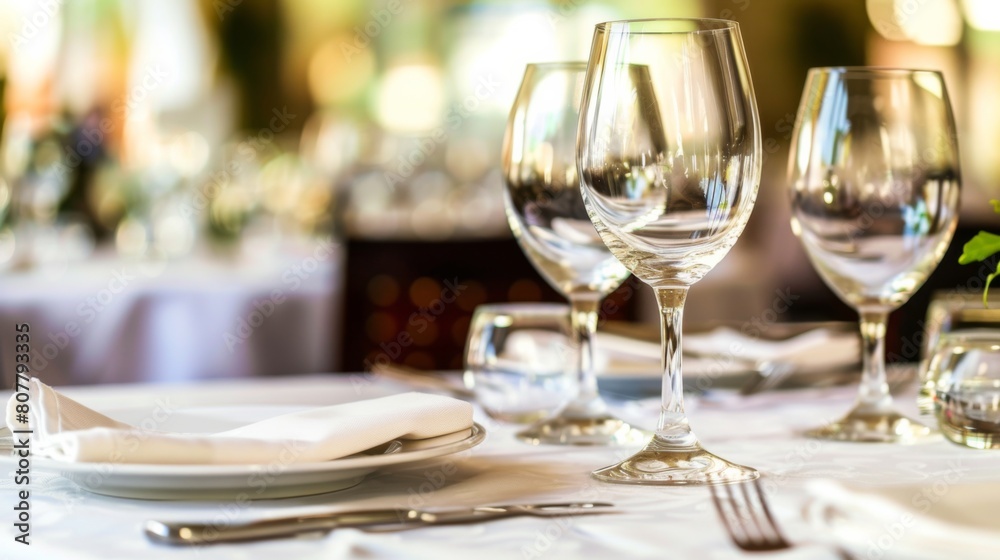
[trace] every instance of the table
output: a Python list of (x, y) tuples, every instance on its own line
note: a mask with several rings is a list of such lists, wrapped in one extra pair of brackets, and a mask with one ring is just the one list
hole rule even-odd
[[(440, 463), (393, 474), (377, 474), (352, 489), (318, 496), (255, 502), (244, 508), (222, 503), (154, 502), (103, 497), (81, 492), (65, 479), (36, 473), (33, 478), (31, 547), (11, 543), (12, 478), (7, 472), (0, 481), (0, 557), (18, 559), (211, 559), (444, 558), (625, 558), (636, 557), (712, 559), (767, 557), (746, 555), (731, 546), (718, 520), (705, 487), (669, 488), (610, 485), (591, 480), (588, 473), (629, 453), (630, 449), (533, 447), (514, 440), (513, 427), (496, 424), (477, 411), (477, 419), (488, 431), (487, 440), (478, 447)], [(792, 541), (807, 542), (811, 534), (799, 515), (806, 497), (802, 485), (815, 478), (849, 479), (861, 485), (931, 484), (958, 474), (962, 482), (1000, 481), (996, 454), (964, 448), (942, 441), (910, 447), (826, 442), (804, 439), (797, 432), (841, 413), (854, 396), (851, 387), (821, 391), (809, 390), (778, 392), (725, 401), (691, 401), (690, 417), (705, 446), (730, 459), (759, 468), (780, 525)], [(209, 520), (221, 514), (236, 521), (284, 514), (316, 512), (335, 507), (433, 506), (539, 500), (598, 500), (615, 502), (623, 513), (558, 519), (517, 518), (473, 525), (427, 528), (389, 534), (369, 534), (353, 529), (339, 530), (326, 536), (198, 548), (172, 548), (150, 543), (140, 533), (144, 519)], [(168, 399), (178, 407), (232, 403), (251, 404), (330, 404), (400, 392), (407, 388), (363, 374), (298, 376), (282, 379), (226, 380), (164, 386), (134, 385), (65, 388), (65, 393), (96, 409), (126, 406), (153, 407), (157, 399)], [(618, 412), (647, 424), (654, 421), (658, 403), (649, 400), (618, 403)], [(773, 556), (777, 558), (838, 558), (828, 546), (808, 545)], [(898, 403), (912, 414), (911, 394)]]
[[(214, 255), (205, 251), (181, 260), (153, 263), (126, 260), (104, 250), (85, 262), (0, 274), (0, 355), (14, 347), (14, 324), (29, 323), (32, 334), (32, 370), (50, 385), (163, 381), (327, 371), (338, 361), (338, 344), (344, 286), (343, 269), (344, 252), (335, 240), (316, 239), (287, 244), (278, 251), (261, 250), (247, 254)], [(0, 361), (0, 379), (13, 380), (13, 360)]]

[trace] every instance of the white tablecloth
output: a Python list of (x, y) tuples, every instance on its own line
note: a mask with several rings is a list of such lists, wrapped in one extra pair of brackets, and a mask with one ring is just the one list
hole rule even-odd
[(272, 255), (264, 253), (222, 258), (203, 255), (166, 263), (144, 264), (106, 255), (58, 269), (46, 268), (0, 274), (0, 372), (5, 380), (13, 379), (15, 324), (28, 323), (31, 330), (32, 371), (51, 385), (196, 379), (327, 371), (336, 363), (343, 294), (343, 250), (334, 243), (318, 240), (299, 244)]
[[(705, 487), (670, 488), (612, 485), (592, 481), (588, 471), (615, 461), (630, 450), (601, 448), (532, 447), (514, 440), (512, 427), (495, 424), (479, 415), (488, 432), (486, 443), (438, 465), (392, 474), (378, 474), (352, 489), (318, 496), (255, 502), (246, 508), (222, 503), (156, 502), (102, 497), (81, 492), (65, 479), (36, 473), (32, 475), (31, 546), (12, 543), (12, 474), (3, 472), (0, 511), (0, 557), (19, 559), (211, 559), (448, 558), (626, 558), (633, 557), (706, 559), (751, 558), (729, 544)], [(997, 454), (964, 448), (942, 441), (912, 447), (824, 442), (802, 438), (797, 433), (841, 413), (853, 398), (853, 388), (766, 394), (723, 406), (692, 402), (690, 417), (705, 446), (725, 457), (760, 469), (776, 515), (790, 541), (816, 541), (801, 518), (805, 482), (817, 478), (847, 479), (862, 485), (921, 484), (929, 487), (946, 478), (953, 485), (956, 473), (962, 483), (1000, 479)], [(195, 548), (175, 548), (149, 543), (141, 533), (144, 519), (210, 521), (219, 516), (236, 521), (283, 514), (323, 511), (331, 505), (364, 507), (498, 503), (541, 500), (598, 500), (615, 502), (624, 513), (559, 519), (518, 518), (471, 525), (427, 528), (392, 534), (371, 534), (344, 528), (325, 536)], [(372, 397), (405, 389), (363, 376), (316, 375), (284, 379), (236, 380), (152, 388), (139, 386), (70, 388), (66, 393), (93, 407), (153, 406), (157, 399), (166, 399), (180, 407), (223, 403), (324, 404)], [(838, 558), (831, 548), (815, 544), (776, 554), (775, 558)], [(650, 424), (655, 418), (655, 402), (625, 404), (620, 410)], [(899, 402), (912, 413), (911, 398)]]

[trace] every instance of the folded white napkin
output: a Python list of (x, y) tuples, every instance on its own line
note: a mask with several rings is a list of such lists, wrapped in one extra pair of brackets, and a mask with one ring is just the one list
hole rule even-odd
[(6, 422), (10, 430), (33, 429), (32, 450), (34, 454), (66, 462), (99, 462), (165, 464), (266, 464), (279, 459), (284, 464), (326, 461), (351, 455), (397, 439), (425, 439), (469, 430), (472, 426), (472, 406), (468, 403), (444, 396), (419, 393), (411, 393), (305, 410), (268, 419), (228, 431), (211, 434), (188, 434), (146, 430), (116, 421), (64, 396), (36, 379), (31, 379), (29, 390), (29, 423), (19, 422), (14, 395), (7, 405)]
[(907, 485), (865, 489), (850, 488), (838, 482), (819, 480), (807, 484), (807, 490), (811, 499), (805, 511), (810, 525), (832, 540), (860, 558), (923, 560), (958, 558), (965, 560), (994, 560), (1000, 557), (1000, 516), (996, 515), (1000, 483), (948, 484), (946, 480), (922, 485)]

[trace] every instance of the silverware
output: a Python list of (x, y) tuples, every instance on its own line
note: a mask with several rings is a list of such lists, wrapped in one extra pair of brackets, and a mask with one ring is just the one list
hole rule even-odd
[(613, 504), (598, 502), (574, 503), (504, 505), (423, 510), (400, 508), (378, 509), (359, 511), (329, 513), (271, 519), (241, 524), (209, 524), (148, 520), (145, 525), (145, 534), (151, 541), (168, 544), (207, 544), (292, 536), (306, 533), (327, 532), (337, 528), (352, 527), (371, 529), (381, 532), (439, 525), (470, 523), (517, 516), (555, 517), (560, 516), (605, 513), (614, 513)]
[[(795, 546), (786, 540), (771, 511), (758, 480), (739, 483), (714, 485), (710, 486), (711, 494), (715, 508), (730, 539), (741, 550), (749, 552), (765, 552), (789, 549)], [(827, 544), (844, 560), (853, 560), (853, 556), (838, 546)]]
[(710, 486), (713, 502), (727, 534), (736, 546), (745, 551), (771, 551), (791, 548), (790, 544), (786, 541), (773, 517), (757, 480), (750, 482), (715, 485)]
[(454, 384), (434, 374), (398, 364), (375, 364), (372, 369), (372, 373), (381, 377), (422, 389), (445, 393), (465, 399), (473, 399), (475, 395), (473, 391), (463, 386)]
[(794, 364), (783, 361), (764, 361), (732, 356), (724, 356), (720, 354), (684, 350), (684, 355), (696, 358), (707, 359), (728, 360), (741, 365), (748, 371), (748, 377), (739, 390), (741, 395), (750, 395), (777, 388), (790, 375), (796, 371)]
[(773, 362), (764, 362), (757, 364), (750, 376), (742, 386), (740, 390), (740, 395), (750, 395), (766, 391), (777, 387), (791, 374), (795, 371), (795, 367), (791, 363), (775, 361)]

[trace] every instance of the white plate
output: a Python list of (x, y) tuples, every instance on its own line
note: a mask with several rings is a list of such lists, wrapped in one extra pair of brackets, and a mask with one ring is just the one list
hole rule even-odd
[[(279, 461), (269, 464), (243, 465), (167, 465), (88, 463), (67, 463), (36, 457), (31, 458), (32, 471), (54, 473), (64, 476), (85, 490), (99, 494), (130, 498), (165, 500), (230, 500), (241, 501), (311, 495), (345, 489), (358, 484), (368, 475), (376, 471), (409, 466), (415, 463), (457, 453), (474, 447), (485, 439), (485, 429), (475, 423), (467, 432), (418, 441), (402, 441), (402, 448), (396, 452), (378, 455), (357, 455), (326, 462), (303, 463), (283, 465)], [(276, 406), (230, 406), (179, 410), (172, 412), (168, 420), (156, 428), (161, 430), (205, 433), (222, 431), (252, 422), (302, 409)], [(148, 410), (129, 409), (107, 414), (120, 421), (133, 423), (148, 415)], [(14, 470), (16, 462), (13, 456), (0, 457), (0, 468)]]

